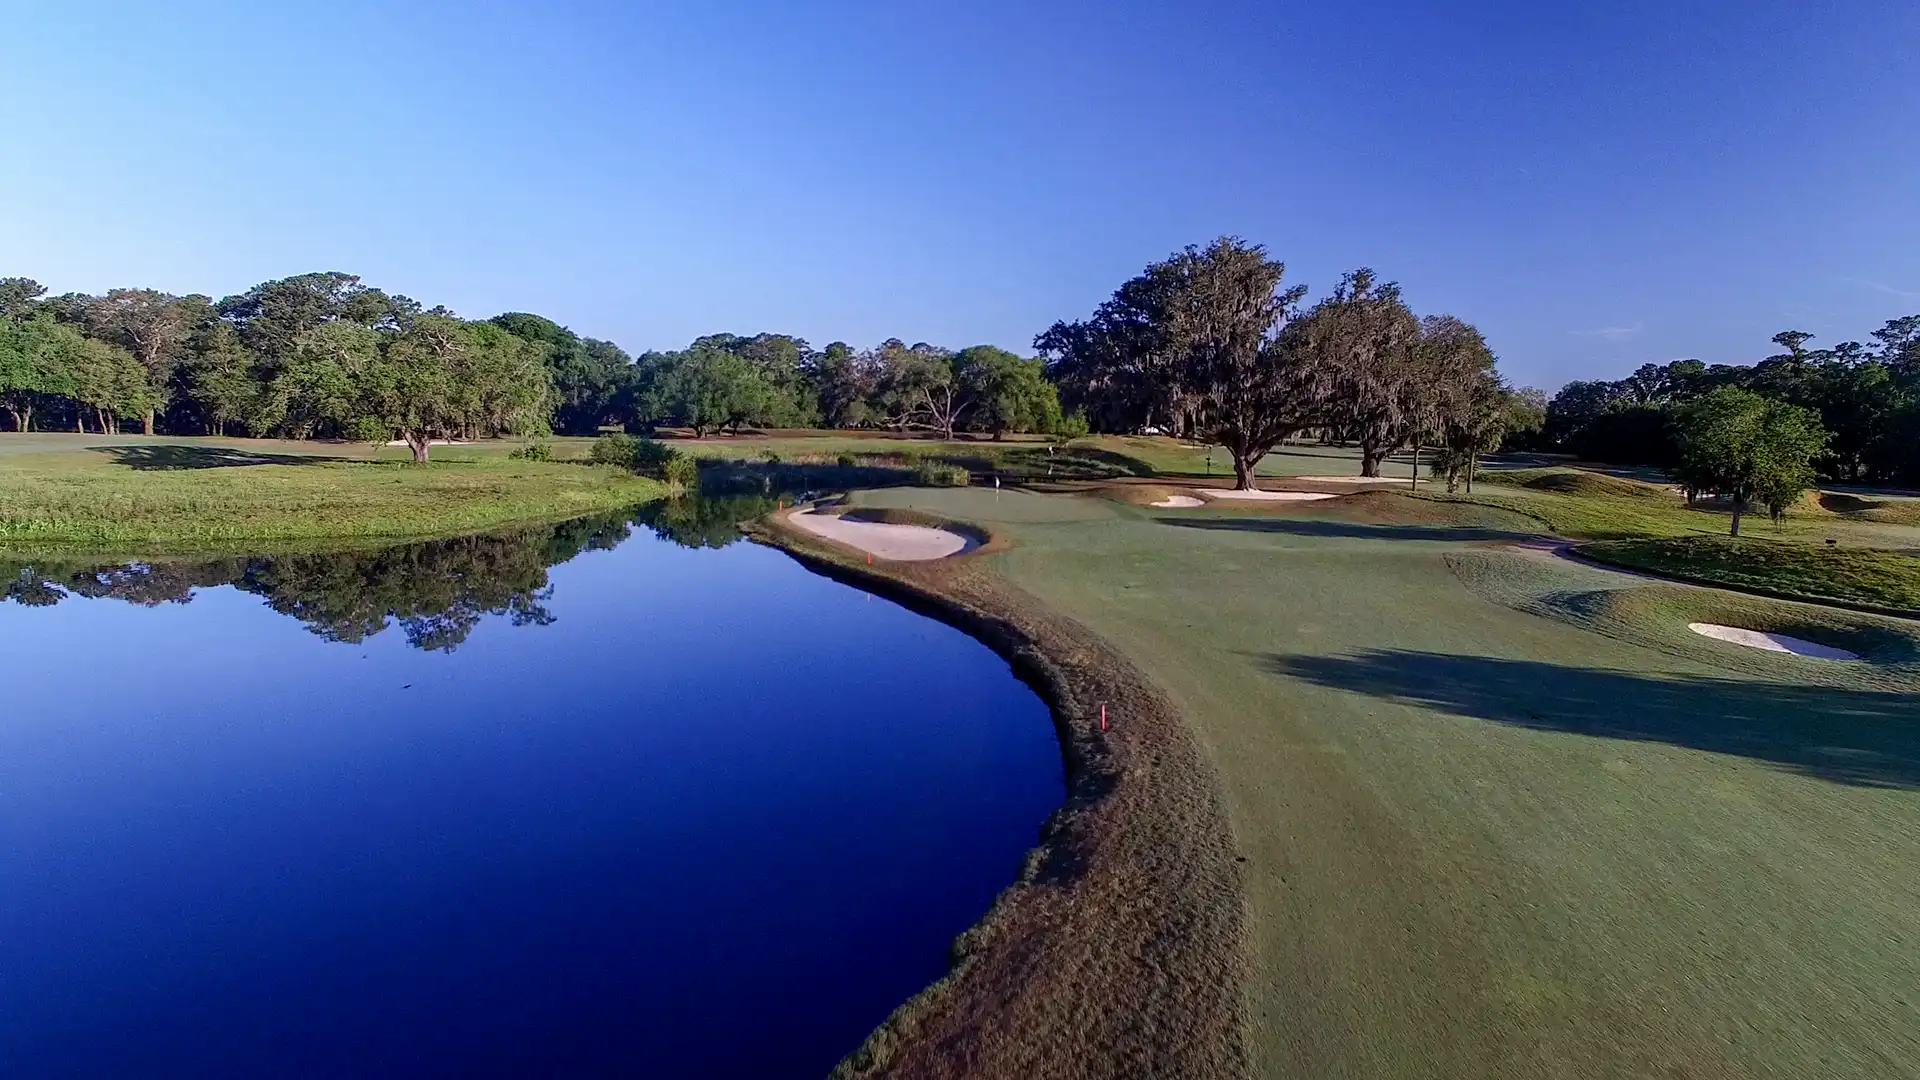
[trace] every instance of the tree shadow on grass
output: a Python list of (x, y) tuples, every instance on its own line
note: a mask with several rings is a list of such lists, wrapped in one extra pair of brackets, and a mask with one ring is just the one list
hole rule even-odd
[(141, 471), (161, 471), (202, 469), (276, 464), (287, 465), (310, 465), (343, 459), (317, 455), (268, 454), (230, 448), (186, 445), (134, 445), (90, 448), (113, 458), (116, 463)]
[(1265, 658), (1269, 670), (1329, 687), (1525, 728), (1627, 740), (1650, 741), (1764, 761), (1793, 772), (1850, 785), (1906, 789), (1920, 788), (1920, 700), (1910, 694), (1698, 677), (1656, 676), (1530, 661), (1397, 650), (1370, 650), (1347, 656), (1276, 655)]
[(1239, 531), (1311, 537), (1388, 540), (1469, 541), (1522, 541), (1538, 539), (1539, 534), (1469, 526), (1451, 526), (1404, 524), (1370, 524), (1314, 518), (1236, 517), (1230, 518), (1201, 517), (1165, 517), (1160, 522), (1173, 527), (1215, 531)]

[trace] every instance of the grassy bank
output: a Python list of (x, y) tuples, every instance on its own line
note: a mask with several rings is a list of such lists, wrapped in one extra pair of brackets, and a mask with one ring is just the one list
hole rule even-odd
[(485, 530), (511, 524), (577, 516), (629, 506), (660, 496), (658, 483), (609, 468), (510, 460), (503, 452), (465, 455), (422, 467), (396, 461), (347, 459), (252, 449), (140, 447), (134, 453), (85, 450), (0, 456), (0, 545), (46, 549), (91, 550), (200, 551), (288, 541), (419, 538)]
[[(1082, 626), (1167, 696), (1217, 773), (1250, 921), (1246, 1019), (1253, 1075), (1482, 1076), (1914, 1076), (1920, 954), (1886, 944), (1920, 940), (1920, 733), (1912, 724), (1916, 638), (1909, 624), (1654, 583), (1552, 557), (1489, 546), (1512, 520), (1439, 503), (1406, 520), (1391, 520), (1391, 499), (1250, 512), (1151, 512), (1102, 500), (1003, 492), (900, 489), (859, 494), (855, 502), (981, 522), (1009, 545), (972, 563), (1005, 587), (999, 602)], [(1841, 664), (1759, 653), (1689, 634), (1684, 623), (1701, 617), (1834, 639), (1869, 658)], [(993, 1017), (932, 1001), (922, 1031), (992, 1029)], [(1128, 1012), (1139, 1031), (1178, 1020), (1145, 1007)], [(1118, 712), (1111, 738), (1153, 759)]]
[(1577, 554), (1605, 563), (1693, 582), (1800, 599), (1829, 600), (1906, 612), (1920, 612), (1920, 556), (1901, 552), (1717, 536), (1695, 536), (1672, 539), (1635, 539), (1604, 541), (1577, 546)]

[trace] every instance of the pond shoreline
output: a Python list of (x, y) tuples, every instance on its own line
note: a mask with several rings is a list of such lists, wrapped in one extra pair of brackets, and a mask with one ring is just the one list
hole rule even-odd
[[(1019, 874), (975, 925), (952, 944), (949, 973), (899, 1007), (832, 1074), (840, 1080), (883, 1076), (1238, 1077), (1250, 1075), (1245, 997), (1249, 954), (1245, 896), (1218, 779), (1175, 706), (1133, 666), (1086, 628), (1053, 614), (986, 568), (976, 554), (918, 563), (863, 564), (842, 547), (772, 517), (743, 527), (750, 538), (784, 551), (812, 571), (886, 597), (970, 634), (1000, 655), (1050, 706), (1066, 768), (1067, 797), (1047, 822)], [(979, 553), (1000, 547), (989, 538)]]

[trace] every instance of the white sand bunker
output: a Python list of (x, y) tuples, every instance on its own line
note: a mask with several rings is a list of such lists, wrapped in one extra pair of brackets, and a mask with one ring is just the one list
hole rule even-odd
[(921, 561), (937, 559), (960, 553), (978, 546), (975, 539), (953, 531), (925, 526), (867, 521), (832, 515), (815, 514), (810, 510), (800, 510), (789, 515), (788, 521), (805, 531), (860, 549), (880, 558), (896, 561)]
[(1192, 508), (1204, 505), (1204, 500), (1195, 496), (1179, 494), (1173, 494), (1155, 502), (1148, 504), (1153, 507), (1166, 508)]
[(1298, 476), (1289, 478), (1294, 481), (1333, 484), (1379, 485), (1396, 484), (1408, 484), (1411, 478), (1340, 476)]
[(1333, 493), (1315, 492), (1244, 490), (1222, 489), (1207, 489), (1202, 492), (1206, 497), (1216, 499), (1288, 502), (1301, 502), (1325, 500), (1339, 497)]
[(1859, 656), (1848, 651), (1785, 635), (1768, 633), (1714, 624), (1694, 622), (1688, 624), (1689, 630), (1700, 635), (1747, 647), (1826, 660), (1858, 660)]

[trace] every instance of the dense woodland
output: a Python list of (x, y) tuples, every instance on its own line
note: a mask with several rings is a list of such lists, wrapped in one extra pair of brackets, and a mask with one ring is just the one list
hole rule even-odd
[(1228, 449), (1241, 487), (1252, 487), (1254, 466), (1271, 448), (1292, 437), (1314, 437), (1359, 445), (1364, 475), (1377, 477), (1382, 459), (1402, 447), (1431, 448), (1433, 464), (1449, 484), (1470, 483), (1479, 455), (1498, 449), (1510, 433), (1536, 430), (1544, 414), (1541, 394), (1509, 388), (1495, 370), (1495, 356), (1476, 327), (1448, 314), (1415, 315), (1397, 287), (1363, 268), (1346, 275), (1327, 296), (1305, 307), (1306, 286), (1284, 284), (1285, 267), (1259, 246), (1226, 236), (1203, 248), (1190, 247), (1126, 282), (1086, 320), (1057, 323), (1036, 340), (1068, 405), (1083, 409), (1097, 429), (1111, 431), (1161, 430), (1203, 439)]
[(1159, 431), (1209, 440), (1229, 449), (1243, 484), (1264, 452), (1286, 439), (1321, 439), (1359, 445), (1368, 476), (1389, 453), (1414, 447), (1450, 485), (1471, 481), (1478, 456), (1502, 448), (1555, 450), (1610, 464), (1688, 468), (1687, 417), (1714, 391), (1734, 388), (1812, 416), (1813, 468), (1835, 481), (1920, 483), (1920, 314), (1890, 321), (1862, 342), (1813, 349), (1810, 334), (1787, 330), (1773, 339), (1782, 351), (1748, 367), (1687, 361), (1645, 366), (1620, 382), (1574, 381), (1553, 397), (1507, 386), (1480, 331), (1453, 315), (1412, 312), (1396, 285), (1360, 268), (1315, 303), (1261, 247), (1228, 237), (1150, 265), (1084, 320), (1057, 323), (1035, 339), (1036, 358), (988, 346), (952, 349), (894, 339), (864, 350), (837, 341), (819, 349), (790, 334), (708, 335), (679, 350), (635, 355), (531, 313), (509, 313), (474, 322), (331, 271), (280, 279), (219, 300), (140, 289), (52, 296), (30, 278), (0, 278), (0, 417), (12, 429), (404, 440), (423, 461), (433, 439), (685, 427), (697, 436), (749, 427), (814, 427), (985, 434)]
[(1816, 463), (1820, 472), (1839, 482), (1920, 484), (1920, 314), (1890, 320), (1870, 335), (1870, 343), (1846, 341), (1829, 348), (1812, 348), (1813, 336), (1798, 330), (1783, 331), (1771, 340), (1780, 350), (1750, 366), (1708, 364), (1696, 359), (1645, 365), (1618, 382), (1579, 381), (1568, 384), (1550, 402), (1544, 434), (1551, 445), (1587, 459), (1622, 464), (1676, 467), (1684, 457), (1678, 421), (1688, 406), (1723, 388), (1739, 388), (1768, 400), (1805, 409), (1816, 415), (1827, 437)]
[(646, 429), (663, 423), (691, 428), (697, 434), (745, 427), (873, 427), (940, 432), (1053, 432), (1069, 427), (1039, 363), (987, 345), (956, 350), (892, 340), (860, 352), (839, 341), (817, 351), (799, 338), (778, 334), (706, 336), (679, 351), (630, 355), (611, 342), (583, 337), (541, 316), (515, 312), (476, 322), (367, 285), (348, 273), (315, 273), (272, 281), (220, 300), (140, 289), (52, 296), (30, 278), (0, 279), (0, 404), (15, 430), (115, 431), (130, 427), (149, 433), (406, 440), (423, 461), (432, 439), (547, 433), (592, 434), (607, 425)]

